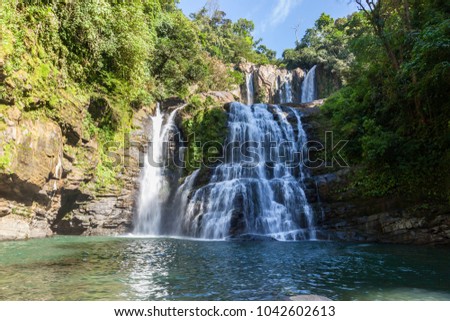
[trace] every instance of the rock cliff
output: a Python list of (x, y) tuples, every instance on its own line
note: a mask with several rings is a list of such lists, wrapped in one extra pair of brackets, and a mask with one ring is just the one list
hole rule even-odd
[(61, 198), (63, 149), (62, 133), (60, 127), (54, 122), (47, 120), (22, 119), (21, 113), (18, 109), (10, 108), (6, 115), (0, 115), (5, 123), (4, 130), (0, 132), (2, 167), (0, 175), (0, 239), (10, 239), (45, 236), (53, 234), (48, 225), (57, 216), (57, 209)]
[[(286, 90), (290, 91), (289, 95), (292, 95), (292, 103), (299, 103), (301, 99), (301, 86), (306, 73), (299, 68), (290, 71), (273, 65), (262, 65), (260, 66), (245, 62), (238, 65), (238, 70), (239, 70), (247, 75), (252, 74), (255, 100), (256, 103), (283, 103), (283, 97), (286, 93)], [(247, 87), (245, 84), (241, 86), (241, 101), (246, 101), (247, 93)], [(289, 83), (290, 88), (285, 87)]]
[(21, 239), (50, 236), (54, 233), (76, 235), (108, 235), (128, 232), (132, 224), (134, 204), (140, 170), (139, 163), (140, 151), (147, 141), (146, 128), (150, 111), (144, 108), (135, 114), (133, 121), (134, 129), (126, 139), (123, 158), (123, 169), (120, 179), (121, 185), (99, 190), (93, 188), (96, 179), (93, 173), (99, 162), (97, 140), (84, 138), (82, 131), (67, 130), (77, 128), (66, 122), (64, 126), (44, 117), (36, 119), (25, 119), (17, 108), (12, 107), (0, 115), (0, 191), (0, 240)]
[[(308, 184), (308, 193), (309, 199), (315, 209), (317, 220), (316, 224), (319, 228), (318, 235), (319, 239), (364, 242), (375, 242), (413, 244), (450, 244), (450, 209), (448, 204), (426, 204), (412, 200), (408, 200), (397, 197), (369, 197), (361, 194), (352, 184), (352, 180), (358, 168), (348, 167), (330, 166), (330, 163), (311, 169), (311, 178)], [(309, 140), (323, 142), (324, 132), (328, 129), (320, 116), (320, 109), (312, 104), (306, 108), (302, 106), (304, 126)]]

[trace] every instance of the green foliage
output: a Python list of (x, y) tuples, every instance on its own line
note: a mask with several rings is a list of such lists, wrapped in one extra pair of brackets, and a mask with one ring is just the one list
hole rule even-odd
[(257, 94), (254, 99), (255, 103), (264, 103), (268, 101), (269, 100), (265, 92), (261, 91), (258, 91)]
[[(93, 156), (98, 163), (94, 170), (89, 168), (87, 156), (79, 143), (71, 143), (81, 159), (80, 166), (94, 175), (97, 189), (119, 184), (122, 168), (116, 158), (122, 158), (124, 139), (130, 130), (133, 111), (143, 106), (171, 96), (186, 98), (197, 92), (228, 90), (244, 82), (243, 75), (236, 71), (231, 64), (245, 59), (252, 61), (269, 61), (275, 53), (260, 44), (259, 52), (255, 51), (256, 43), (251, 34), (254, 28), (253, 22), (242, 18), (233, 24), (217, 11), (213, 17), (199, 15), (200, 19), (188, 20), (176, 6), (178, 0), (153, 0), (131, 1), (101, 0), (95, 1), (73, 0), (21, 1), (3, 0), (0, 16), (2, 30), (0, 60), (2, 64), (0, 90), (0, 103), (8, 105), (13, 104), (20, 109), (24, 118), (48, 118), (58, 123), (62, 129), (82, 127), (81, 139), (86, 141), (93, 140), (98, 144), (98, 155)], [(207, 101), (192, 114), (191, 129), (203, 140), (221, 139), (221, 134), (215, 130), (224, 129), (215, 123), (226, 123), (226, 115), (218, 109), (207, 109), (211, 103)], [(7, 152), (2, 157), (1, 167), (7, 166)], [(195, 159), (203, 158), (202, 152), (194, 149)]]
[(30, 218), (33, 216), (33, 212), (31, 208), (30, 207), (18, 206), (12, 208), (12, 214), (15, 215), (21, 216), (25, 218)]
[(234, 70), (230, 70), (232, 71), (229, 71), (229, 75), (231, 78), (230, 82), (233, 84), (240, 85), (245, 83), (245, 77), (243, 73), (239, 71)]
[[(353, 164), (363, 164), (361, 174), (355, 177), (355, 184), (365, 195), (378, 196), (397, 194), (411, 199), (438, 201), (449, 200), (450, 169), (449, 165), (450, 130), (448, 120), (450, 116), (450, 107), (448, 99), (448, 80), (450, 76), (450, 24), (448, 7), (439, 1), (410, 1), (407, 7), (401, 2), (377, 2), (375, 9), (366, 8), (365, 14), (354, 15), (350, 22), (354, 32), (347, 46), (355, 57), (347, 86), (329, 98), (323, 107), (326, 116), (330, 118), (334, 130), (339, 137), (350, 141), (345, 152)], [(381, 25), (379, 17), (384, 19)]]
[(195, 29), (190, 21), (179, 11), (161, 14), (156, 23), (157, 40), (155, 56), (151, 66), (151, 72), (157, 76), (157, 79), (162, 86), (160, 92), (164, 89), (163, 96), (178, 95), (185, 98), (189, 93), (189, 86), (194, 83), (199, 82), (206, 78), (209, 72), (208, 67), (203, 56)]
[(209, 10), (205, 7), (198, 12), (191, 15), (194, 23), (199, 30), (198, 35), (202, 48), (212, 56), (218, 58), (227, 63), (238, 63), (243, 60), (245, 60), (259, 64), (266, 64), (274, 62), (276, 53), (260, 43), (262, 39), (255, 41), (252, 35), (255, 27), (253, 22), (242, 18), (235, 22), (226, 18), (226, 13), (217, 9)]
[(266, 46), (264, 45), (260, 45), (256, 47), (256, 52), (262, 56), (264, 56), (267, 58), (268, 62), (275, 62), (276, 60), (276, 51), (270, 49)]
[(7, 172), (10, 165), (12, 161), (13, 151), (13, 146), (9, 143), (5, 143), (0, 146), (1, 147), (0, 164), (0, 173), (3, 172)]
[(202, 165), (209, 165), (213, 163), (215, 158), (222, 156), (225, 139), (227, 135), (227, 114), (222, 108), (212, 107), (211, 104), (213, 102), (207, 100), (203, 102), (197, 97), (193, 96), (190, 103), (184, 110), (182, 128), (184, 134), (188, 141), (188, 148), (186, 156), (186, 160), (187, 164), (186, 169), (188, 175), (194, 170)]
[(53, 8), (61, 23), (60, 37), (68, 52), (67, 59), (73, 67), (69, 71), (72, 77), (77, 80), (92, 82), (101, 77), (102, 72), (112, 72), (119, 78), (136, 82), (140, 84), (147, 73), (145, 61), (148, 59), (154, 48), (155, 38), (154, 32), (145, 12), (145, 8), (140, 1), (120, 2), (114, 3), (113, 1), (101, 0), (93, 2), (76, 0), (71, 4), (55, 1)]
[(345, 84), (354, 57), (349, 48), (348, 42), (354, 35), (360, 27), (354, 20), (359, 19), (359, 14), (355, 14), (348, 18), (342, 18), (335, 20), (328, 15), (322, 14), (316, 22), (314, 27), (307, 30), (304, 37), (297, 44), (295, 49), (288, 49), (283, 52), (283, 62), (290, 70), (299, 67), (303, 69), (308, 70), (315, 65), (322, 65), (328, 73), (330, 77), (335, 77), (339, 83), (338, 85)]
[(367, 197), (381, 197), (393, 194), (398, 186), (394, 176), (390, 174), (388, 168), (385, 168), (379, 171), (369, 171), (366, 169), (356, 171), (355, 176), (351, 185), (350, 188), (353, 188), (357, 190), (359, 195)]
[(325, 116), (331, 119), (331, 127), (336, 138), (338, 140), (344, 139), (350, 141), (342, 152), (346, 158), (355, 162), (360, 160), (362, 151), (361, 145), (359, 141), (362, 134), (362, 126), (363, 120), (360, 116), (363, 111), (361, 109), (362, 105), (359, 98), (355, 95), (355, 91), (350, 87), (345, 87), (329, 97), (322, 108)]

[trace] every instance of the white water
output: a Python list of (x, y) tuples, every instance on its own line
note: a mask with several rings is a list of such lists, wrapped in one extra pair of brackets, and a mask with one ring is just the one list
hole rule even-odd
[(182, 213), (185, 213), (188, 205), (190, 195), (192, 191), (193, 186), (197, 177), (199, 173), (199, 168), (186, 178), (184, 182), (177, 190), (175, 198), (175, 203), (172, 209), (180, 213), (177, 218), (175, 225), (175, 232), (174, 234), (178, 235), (182, 235), (185, 228), (184, 224), (185, 224)]
[[(270, 111), (267, 105), (257, 104), (250, 107), (234, 102), (230, 107), (229, 120), (228, 143), (236, 143), (240, 145), (247, 143), (253, 154), (241, 154), (238, 150), (228, 151), (228, 158), (225, 163), (215, 168), (209, 184), (197, 190), (188, 204), (184, 219), (185, 234), (206, 239), (221, 239), (238, 234), (248, 234), (269, 235), (280, 240), (315, 239), (315, 232), (313, 226), (313, 212), (307, 201), (303, 184), (303, 166), (298, 158), (303, 154), (302, 144), (305, 140), (305, 136), (298, 113), (292, 109), (288, 110), (273, 105), (274, 110)], [(294, 114), (298, 122), (296, 128), (287, 121), (288, 114)], [(270, 142), (276, 147), (270, 150), (263, 145)], [(288, 164), (289, 159), (298, 166), (292, 168)]]
[(303, 79), (302, 90), (301, 103), (305, 103), (314, 101), (316, 98), (316, 90), (315, 81), (316, 67), (317, 67), (315, 64), (307, 74), (304, 80)]
[(167, 142), (169, 133), (176, 127), (174, 119), (178, 110), (184, 106), (178, 108), (172, 111), (165, 125), (163, 127), (164, 116), (161, 112), (158, 104), (155, 116), (151, 117), (152, 125), (151, 141), (149, 148), (145, 156), (143, 174), (141, 178), (140, 194), (138, 202), (137, 217), (135, 224), (134, 233), (146, 235), (159, 235), (161, 226), (162, 214), (162, 205), (166, 202), (170, 192), (169, 184), (166, 178), (163, 174), (163, 167), (166, 159), (164, 153), (164, 142)]
[(251, 106), (254, 102), (254, 95), (253, 72), (248, 73), (250, 74), (246, 74), (246, 83), (247, 99), (246, 103)]
[(291, 85), (292, 77), (292, 76), (289, 71), (284, 80), (280, 86), (281, 88), (278, 90), (280, 98), (280, 102), (281, 104), (286, 103), (291, 103), (293, 102), (292, 89)]

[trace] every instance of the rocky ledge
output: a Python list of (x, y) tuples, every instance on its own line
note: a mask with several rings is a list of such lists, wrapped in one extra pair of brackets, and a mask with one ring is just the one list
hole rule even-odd
[[(343, 168), (322, 166), (311, 170), (311, 178), (307, 182), (307, 193), (310, 202), (318, 215), (316, 225), (320, 227), (318, 234), (319, 239), (361, 242), (373, 242), (427, 245), (450, 244), (450, 207), (448, 203), (431, 203), (418, 200), (409, 200), (395, 196), (387, 197), (370, 197), (361, 195), (351, 184), (353, 177), (358, 169), (349, 167)], [(313, 106), (304, 106), (309, 108), (302, 108), (304, 128), (308, 136), (308, 140), (319, 141), (323, 140), (325, 128), (320, 109)]]
[(450, 244), (450, 212), (447, 204), (418, 204), (394, 197), (373, 198), (358, 196), (352, 190), (342, 191), (343, 187), (348, 186), (349, 179), (353, 174), (353, 170), (349, 169), (315, 177), (318, 194), (320, 198), (320, 205), (323, 216), (319, 219), (318, 224), (320, 226), (319, 237), (323, 239), (348, 241), (394, 243), (411, 244)]
[(0, 173), (0, 240), (14, 240), (50, 236), (54, 234), (81, 235), (112, 235), (124, 233), (131, 229), (133, 217), (133, 211), (140, 172), (139, 160), (142, 147), (147, 142), (146, 127), (149, 126), (148, 115), (150, 111), (144, 108), (135, 114), (133, 130), (130, 135), (127, 149), (124, 154), (124, 169), (120, 176), (121, 185), (99, 190), (89, 187), (95, 180), (93, 173), (98, 163), (98, 149), (96, 140), (86, 138), (81, 129), (77, 129), (78, 117), (84, 117), (88, 109), (80, 109), (80, 114), (73, 118), (73, 127), (69, 121), (63, 126), (50, 119), (23, 119), (22, 114), (18, 109), (11, 107), (6, 114), (0, 114), (0, 120), (6, 124), (0, 131), (0, 159), (2, 167)]

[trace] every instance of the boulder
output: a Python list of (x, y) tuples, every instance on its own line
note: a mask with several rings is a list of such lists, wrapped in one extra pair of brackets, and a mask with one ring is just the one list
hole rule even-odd
[(12, 240), (25, 239), (30, 236), (30, 225), (29, 221), (25, 220), (21, 217), (14, 215), (10, 215), (5, 217), (0, 217), (0, 241), (5, 240)]

